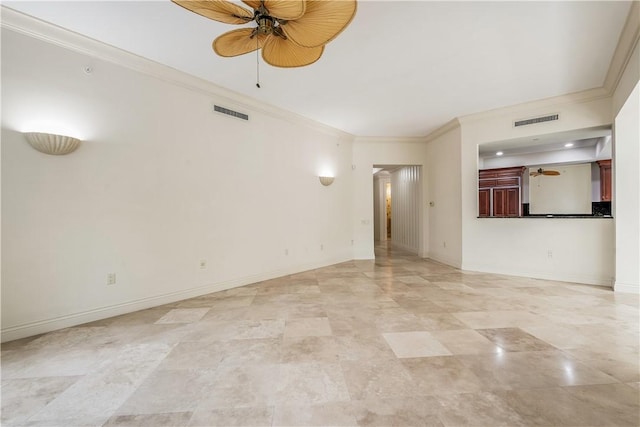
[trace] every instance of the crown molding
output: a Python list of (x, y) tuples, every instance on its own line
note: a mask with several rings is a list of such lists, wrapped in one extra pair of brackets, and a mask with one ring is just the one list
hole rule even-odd
[(461, 124), (458, 118), (454, 118), (426, 135), (414, 137), (395, 137), (391, 136), (387, 137), (369, 136), (356, 136), (353, 142), (372, 143), (382, 143), (386, 142), (403, 143), (425, 143), (437, 138), (450, 131), (460, 127)]
[(359, 143), (389, 143), (422, 143), (426, 141), (425, 137), (409, 137), (377, 136), (357, 136), (354, 138), (354, 142)]
[(287, 110), (268, 104), (186, 73), (46, 22), (24, 14), (0, 4), (1, 27), (89, 56), (125, 67), (168, 83), (212, 97), (212, 101), (221, 103), (241, 109), (243, 108), (296, 123), (339, 138), (343, 141), (350, 141), (366, 143), (387, 142), (428, 142), (468, 122), (501, 116), (526, 114), (532, 110), (542, 110), (563, 104), (588, 102), (612, 96), (640, 38), (640, 2), (633, 1), (602, 87), (498, 108), (454, 118), (440, 127), (424, 136), (414, 137), (387, 137), (357, 136), (321, 123)]
[(609, 98), (612, 94), (604, 88), (600, 87), (574, 93), (536, 100), (509, 106), (502, 107), (478, 113), (462, 116), (458, 118), (461, 124), (475, 121), (504, 116), (511, 116), (521, 118), (523, 114), (528, 116), (533, 111), (542, 111), (552, 109), (558, 106), (566, 104), (575, 104), (584, 103)]
[(424, 141), (431, 141), (454, 129), (458, 128), (467, 123), (476, 121), (505, 116), (514, 117), (530, 114), (532, 110), (539, 110), (552, 109), (560, 105), (582, 103), (610, 97), (613, 94), (602, 87), (573, 93), (521, 103), (458, 117), (451, 120), (424, 137)]
[(310, 128), (338, 138), (343, 141), (353, 140), (354, 135), (321, 123), (295, 113), (255, 99), (220, 86), (200, 78), (148, 59), (85, 36), (19, 12), (0, 4), (1, 27), (93, 58), (115, 64), (154, 78), (167, 83), (211, 97), (213, 102), (261, 113), (280, 119)]
[(640, 40), (640, 2), (633, 1), (615, 50), (607, 73), (603, 87), (611, 94), (616, 90), (635, 48)]
[(630, 10), (613, 55), (603, 86), (583, 91), (547, 98), (495, 109), (459, 117), (460, 123), (486, 119), (493, 117), (526, 114), (534, 110), (540, 110), (551, 109), (557, 105), (583, 103), (611, 97), (616, 89), (631, 57), (635, 48), (638, 44), (640, 37), (640, 2), (634, 1), (631, 5)]
[(436, 129), (425, 137), (425, 140), (428, 142), (433, 140), (455, 129), (460, 128), (461, 124), (459, 118), (454, 118), (440, 127)]

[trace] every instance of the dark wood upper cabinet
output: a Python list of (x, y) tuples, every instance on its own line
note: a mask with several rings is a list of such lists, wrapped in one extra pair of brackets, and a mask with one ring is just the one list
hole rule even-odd
[(479, 217), (518, 217), (522, 215), (521, 192), (522, 176), (526, 168), (523, 166), (519, 167), (479, 170), (479, 192), (478, 196), (479, 208)]
[(611, 164), (611, 160), (602, 160), (597, 162), (600, 169), (600, 189), (601, 201), (612, 201), (612, 187)]

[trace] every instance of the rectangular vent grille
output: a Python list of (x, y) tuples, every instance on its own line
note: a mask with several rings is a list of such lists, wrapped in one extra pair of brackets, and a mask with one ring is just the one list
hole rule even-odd
[(248, 120), (250, 117), (246, 114), (235, 111), (216, 105), (214, 105), (214, 111), (234, 117), (239, 118), (244, 120)]
[(540, 117), (522, 120), (516, 121), (514, 123), (514, 127), (524, 126), (539, 123), (558, 120), (560, 115), (556, 114), (552, 114), (554, 115), (551, 115)]

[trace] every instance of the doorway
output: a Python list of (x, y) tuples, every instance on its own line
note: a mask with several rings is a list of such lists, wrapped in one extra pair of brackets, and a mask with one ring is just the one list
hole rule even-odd
[(421, 211), (422, 201), (422, 187), (421, 166), (413, 165), (374, 165), (373, 173), (374, 203), (374, 247), (377, 242), (387, 242), (398, 248), (417, 254), (420, 252), (422, 231)]
[(387, 182), (385, 186), (386, 213), (386, 239), (391, 241), (391, 229), (392, 231), (391, 222), (392, 215), (391, 206), (391, 183)]
[(391, 189), (390, 174), (388, 171), (374, 168), (373, 182), (374, 194), (374, 241), (377, 242), (379, 241), (384, 242), (391, 239), (391, 211), (392, 207), (391, 196)]

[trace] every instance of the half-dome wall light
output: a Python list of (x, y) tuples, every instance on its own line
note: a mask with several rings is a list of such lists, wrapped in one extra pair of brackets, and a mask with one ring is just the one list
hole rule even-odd
[(319, 176), (319, 179), (322, 185), (327, 186), (331, 185), (333, 183), (334, 179), (334, 177), (328, 176)]
[(29, 144), (36, 150), (49, 155), (63, 155), (68, 154), (76, 150), (80, 144), (80, 140), (72, 137), (47, 133), (29, 132), (28, 133), (24, 133), (24, 135)]

